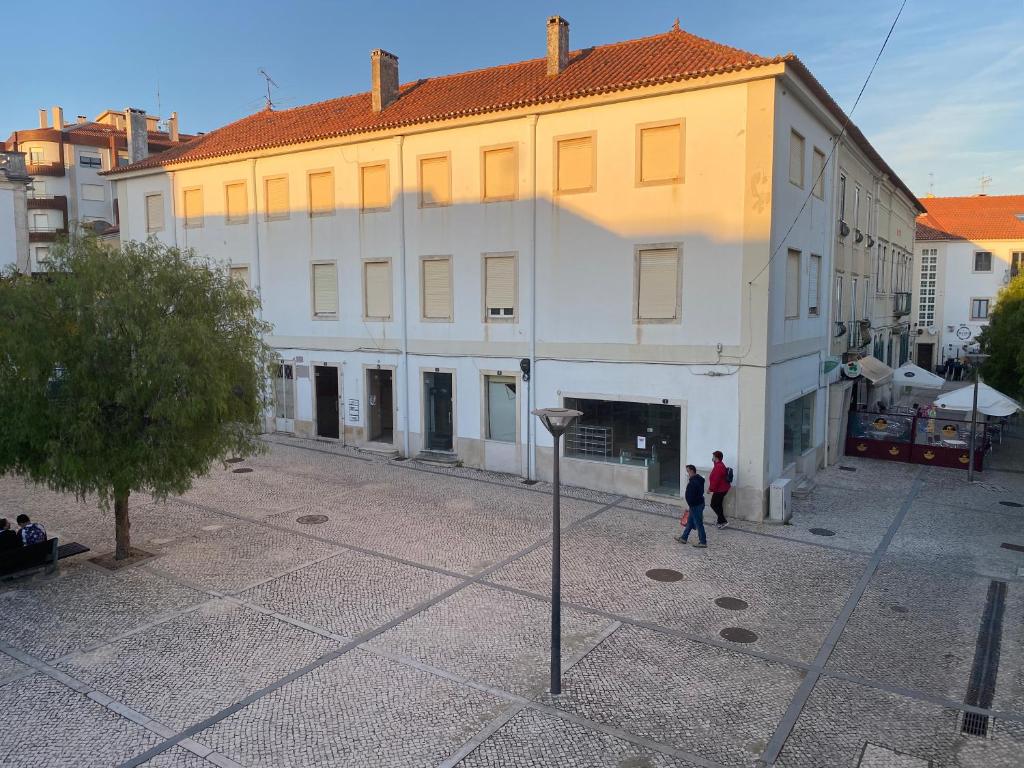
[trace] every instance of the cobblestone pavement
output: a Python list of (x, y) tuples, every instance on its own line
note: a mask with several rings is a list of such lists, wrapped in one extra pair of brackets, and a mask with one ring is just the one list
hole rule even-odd
[[(850, 458), (818, 474), (813, 492), (795, 500), (791, 526), (736, 522), (724, 532), (711, 528), (706, 551), (677, 544), (678, 508), (568, 487), (563, 494), (563, 693), (547, 692), (550, 619), (550, 486), (526, 486), (510, 475), (387, 460), (329, 442), (270, 435), (265, 454), (215, 468), (182, 497), (158, 503), (142, 494), (131, 497), (132, 542), (155, 557), (112, 573), (87, 559), (112, 549), (113, 520), (94, 504), (0, 477), (0, 508), (9, 518), (23, 509), (65, 541), (79, 541), (95, 551), (62, 561), (58, 573), (0, 582), (0, 766), (199, 768), (213, 766), (491, 767), (704, 768), (718, 767), (995, 768), (1024, 765), (1024, 552), (1002, 544), (1024, 546), (1024, 475), (1024, 441), (1011, 432), (978, 483), (968, 486), (964, 472)], [(677, 581), (652, 580), (650, 569), (678, 570)], [(987, 679), (995, 682), (981, 698), (968, 694)]]

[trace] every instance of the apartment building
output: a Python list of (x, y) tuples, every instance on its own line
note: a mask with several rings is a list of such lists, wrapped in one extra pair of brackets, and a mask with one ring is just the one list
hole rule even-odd
[(30, 269), (36, 271), (44, 268), (52, 244), (60, 234), (67, 233), (70, 221), (91, 226), (100, 233), (116, 234), (118, 207), (112, 184), (100, 173), (142, 158), (151, 152), (160, 152), (188, 140), (193, 136), (178, 134), (178, 117), (174, 112), (161, 131), (160, 117), (143, 114), (141, 133), (146, 137), (144, 142), (135, 141), (136, 155), (130, 153), (132, 141), (127, 113), (108, 109), (91, 121), (80, 114), (73, 123), (65, 122), (62, 107), (54, 106), (51, 113), (39, 110), (38, 128), (14, 131), (3, 145), (8, 151), (25, 153), (30, 181), (27, 204), (26, 221), (29, 235)]
[[(764, 516), (770, 481), (812, 473), (824, 461), (827, 380), (822, 371), (832, 338), (829, 280), (838, 223), (832, 145), (847, 118), (796, 56), (763, 57), (674, 30), (653, 37), (573, 51), (565, 19), (548, 19), (545, 58), (399, 85), (398, 58), (380, 49), (371, 53), (371, 91), (293, 109), (261, 111), (147, 160), (114, 170), (124, 239), (153, 237), (215, 257), (259, 294), (281, 361), (269, 429), (339, 440), (379, 450), (543, 478), (550, 476), (552, 440), (529, 412), (536, 407), (569, 406), (585, 414), (565, 439), (561, 478), (571, 484), (641, 497), (679, 498), (684, 464), (710, 467), (712, 450), (722, 450), (737, 479), (729, 512), (753, 520)], [(859, 131), (846, 136), (904, 194), (909, 194)]]
[(12, 266), (22, 271), (28, 266), (29, 248), (26, 215), (27, 190), (30, 179), (27, 173), (24, 153), (0, 152), (0, 272)]
[(917, 364), (927, 369), (942, 365), (947, 358), (958, 358), (976, 347), (978, 337), (987, 324), (989, 314), (995, 303), (999, 290), (1024, 269), (1024, 195), (987, 196), (979, 195), (964, 197), (927, 197), (920, 200), (926, 210), (917, 220), (917, 257), (913, 278), (914, 359)]

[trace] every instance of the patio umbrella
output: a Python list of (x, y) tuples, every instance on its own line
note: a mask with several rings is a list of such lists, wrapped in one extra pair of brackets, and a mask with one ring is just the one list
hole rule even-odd
[[(1021, 404), (984, 383), (978, 383), (978, 412), (989, 416), (1002, 417), (1011, 415), (1022, 409)], [(945, 394), (935, 400), (935, 404), (938, 408), (943, 409), (971, 412), (974, 393), (974, 385), (972, 384)]]
[(940, 389), (944, 383), (943, 378), (909, 362), (907, 362), (894, 371), (893, 378), (895, 384), (903, 386), (926, 389)]

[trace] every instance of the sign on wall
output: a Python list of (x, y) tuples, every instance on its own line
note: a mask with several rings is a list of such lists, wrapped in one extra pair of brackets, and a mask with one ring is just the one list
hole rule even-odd
[(346, 419), (348, 423), (358, 423), (360, 418), (360, 401), (356, 397), (348, 400), (347, 406)]

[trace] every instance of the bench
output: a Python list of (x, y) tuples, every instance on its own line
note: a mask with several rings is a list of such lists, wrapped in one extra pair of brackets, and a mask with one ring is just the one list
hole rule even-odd
[(57, 569), (58, 553), (58, 539), (54, 537), (42, 542), (7, 552), (0, 556), (0, 578), (18, 576), (45, 566), (46, 573), (52, 573)]

